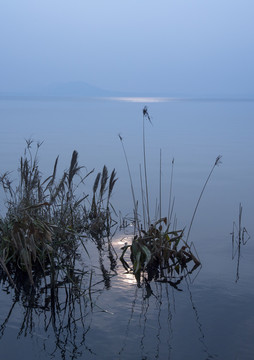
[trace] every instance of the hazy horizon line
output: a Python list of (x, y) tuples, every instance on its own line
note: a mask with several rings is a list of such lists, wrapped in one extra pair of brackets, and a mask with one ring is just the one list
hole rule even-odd
[(184, 101), (215, 102), (254, 102), (254, 97), (249, 97), (219, 96), (207, 96), (203, 97), (197, 96), (185, 96), (187, 97), (181, 96), (145, 96), (91, 96), (75, 95), (71, 96), (55, 95), (19, 95), (21, 94), (14, 95), (0, 94), (0, 100), (21, 100), (28, 101), (32, 100), (36, 101), (58, 101), (56, 100), (75, 101), (89, 100), (94, 101), (116, 101), (120, 102), (141, 103), (147, 102), (148, 103), (178, 102)]

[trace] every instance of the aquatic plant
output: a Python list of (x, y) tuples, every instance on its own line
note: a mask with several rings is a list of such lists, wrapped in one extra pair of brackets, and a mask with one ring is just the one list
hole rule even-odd
[[(161, 218), (161, 201), (162, 197), (161, 190), (161, 161), (162, 155), (160, 151), (159, 210), (159, 220), (155, 220), (155, 224), (151, 224), (149, 204), (149, 191), (148, 186), (147, 163), (145, 133), (145, 121), (148, 120), (151, 124), (151, 119), (146, 106), (143, 109), (143, 134), (142, 138), (143, 142), (143, 164), (144, 174), (142, 174), (142, 169), (140, 164), (140, 178), (143, 216), (143, 225), (138, 216), (138, 202), (136, 201), (131, 173), (127, 155), (123, 142), (123, 138), (119, 135), (127, 165), (130, 182), (134, 208), (134, 236), (130, 245), (126, 244), (122, 249), (122, 254), (120, 259), (125, 269), (133, 272), (139, 286), (141, 281), (141, 274), (147, 273), (148, 281), (153, 280), (173, 278), (175, 271), (178, 275), (186, 266), (187, 262), (193, 260), (191, 252), (186, 251), (189, 247), (185, 245), (178, 251), (178, 245), (183, 236), (184, 230), (169, 230), (170, 224), (170, 220), (172, 213), (171, 205), (172, 187), (172, 175), (171, 176), (170, 186), (168, 218)], [(132, 265), (129, 264), (125, 257), (127, 252), (129, 252)], [(196, 265), (199, 266), (200, 264), (195, 257)], [(163, 223), (167, 227), (163, 231)], [(173, 174), (173, 167), (174, 161), (172, 161), (172, 172)]]
[(103, 171), (98, 173), (95, 179), (93, 187), (93, 192), (92, 201), (90, 209), (86, 209), (86, 232), (88, 233), (98, 242), (106, 237), (109, 237), (111, 229), (117, 222), (111, 217), (112, 211), (116, 214), (114, 208), (110, 202), (110, 198), (112, 194), (113, 189), (117, 180), (116, 176), (116, 172), (114, 168), (109, 178), (107, 168), (104, 164)]
[[(125, 269), (128, 271), (132, 270), (136, 278), (138, 284), (140, 285), (141, 275), (147, 272), (147, 280), (151, 281), (152, 279), (166, 282), (170, 282), (174, 278), (179, 277), (187, 268), (187, 264), (192, 261), (194, 264), (191, 270), (187, 271), (190, 273), (200, 266), (200, 261), (192, 254), (190, 247), (183, 239), (184, 230), (178, 230), (170, 231), (167, 225), (167, 218), (163, 218), (150, 225), (148, 231), (142, 230), (139, 235), (135, 235), (131, 244), (131, 245), (126, 244), (122, 249), (123, 251), (120, 259)], [(124, 257), (127, 250), (130, 250), (131, 267)], [(162, 222), (167, 227), (163, 230)]]
[[(50, 267), (52, 274), (63, 268), (67, 274), (70, 268), (74, 272), (77, 252), (81, 245), (86, 251), (85, 240), (90, 234), (99, 236), (110, 233), (110, 229), (113, 225), (110, 209), (110, 199), (116, 180), (116, 174), (114, 169), (109, 179), (107, 167), (104, 165), (99, 196), (96, 201), (96, 190), (94, 186), (92, 205), (90, 204), (88, 194), (82, 193), (80, 188), (85, 184), (85, 179), (95, 171), (93, 170), (82, 176), (80, 170), (84, 168), (78, 164), (78, 153), (74, 150), (71, 159), (69, 169), (64, 171), (63, 175), (57, 181), (58, 156), (55, 161), (52, 174), (44, 180), (39, 169), (38, 158), (38, 151), (42, 143), (37, 143), (35, 154), (32, 149), (33, 141), (27, 140), (24, 154), (21, 158), (18, 173), (19, 177), (17, 186), (9, 179), (9, 173), (4, 173), (0, 178), (0, 183), (6, 195), (6, 204), (7, 210), (5, 216), (0, 218), (0, 265), (14, 286), (13, 277), (17, 269), (25, 272), (28, 276), (31, 284), (34, 284), (34, 275), (39, 268), (44, 272)], [(99, 173), (96, 178), (100, 178)]]
[(240, 262), (241, 252), (242, 246), (246, 245), (250, 238), (250, 236), (246, 228), (242, 226), (242, 216), (243, 208), (241, 203), (239, 204), (238, 225), (234, 220), (233, 224), (233, 228), (231, 233), (232, 249), (232, 260), (234, 260), (236, 256), (237, 257), (237, 261), (236, 278), (235, 282), (239, 282), (238, 281), (240, 277), (239, 272), (240, 274)]
[(149, 200), (148, 181), (147, 172), (146, 150), (145, 139), (145, 121), (147, 120), (152, 124), (150, 115), (149, 115), (147, 107), (145, 106), (143, 109), (143, 154), (144, 172), (145, 185), (146, 201), (146, 207), (147, 217), (147, 221), (148, 227), (150, 224), (150, 219)]
[[(128, 160), (122, 137), (119, 136), (121, 141), (128, 170), (134, 207), (134, 235), (131, 245), (126, 244), (122, 249), (122, 254), (120, 259), (125, 269), (134, 273), (138, 283), (140, 285), (141, 274), (147, 274), (149, 281), (153, 279), (161, 281), (166, 281), (170, 282), (173, 278), (185, 276), (193, 271), (201, 265), (197, 255), (196, 257), (191, 250), (194, 246), (193, 241), (189, 247), (188, 242), (190, 233), (197, 210), (205, 189), (216, 166), (220, 165), (221, 159), (221, 155), (217, 157), (210, 171), (201, 191), (190, 222), (186, 240), (184, 240), (184, 229), (180, 230), (176, 230), (176, 221), (171, 225), (172, 216), (174, 205), (174, 198), (172, 202), (174, 158), (172, 164), (169, 189), (168, 217), (162, 218), (162, 188), (161, 184), (162, 162), (162, 151), (160, 150), (159, 196), (158, 212), (156, 211), (159, 215), (159, 220), (155, 219), (153, 225), (150, 218), (148, 181), (146, 153), (145, 136), (145, 119), (151, 123), (151, 118), (145, 105), (143, 111), (143, 165), (144, 175), (142, 175), (142, 170), (140, 164), (140, 174), (141, 192), (143, 215), (143, 225), (138, 216), (138, 203), (135, 197), (133, 184)], [(125, 255), (128, 250), (130, 253), (131, 266), (126, 260)], [(192, 268), (188, 271), (187, 266), (188, 262), (193, 262)]]

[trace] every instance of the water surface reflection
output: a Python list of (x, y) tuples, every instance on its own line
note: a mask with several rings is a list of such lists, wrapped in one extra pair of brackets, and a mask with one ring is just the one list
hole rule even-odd
[[(134, 275), (126, 272), (119, 263), (113, 268), (107, 248), (98, 250), (96, 243), (89, 243), (90, 259), (84, 255), (84, 263), (93, 270), (83, 278), (83, 293), (77, 292), (74, 282), (61, 284), (53, 288), (46, 284), (35, 289), (30, 288), (24, 283), (17, 293), (8, 283), (7, 279), (2, 278), (0, 348), (4, 356), (9, 352), (10, 358), (15, 358), (18, 350), (11, 346), (13, 342), (22, 348), (22, 354), (28, 359), (76, 359), (80, 358), (93, 359), (172, 359), (176, 360), (185, 358), (194, 359), (217, 359), (234, 358), (234, 354), (244, 354), (244, 359), (251, 359), (253, 352), (252, 345), (243, 347), (244, 341), (232, 344), (232, 328), (238, 334), (246, 324), (247, 317), (239, 311), (239, 306), (249, 309), (248, 325), (244, 332), (245, 336), (254, 330), (251, 320), (254, 320), (250, 299), (254, 299), (254, 291), (250, 293), (244, 304), (237, 295), (232, 293), (232, 288), (230, 284), (217, 281), (216, 285), (208, 279), (205, 284), (199, 274), (193, 282), (191, 276), (186, 276), (180, 284), (178, 290), (169, 283), (157, 282), (144, 282), (142, 286), (137, 287)], [(113, 244), (117, 254), (125, 242), (130, 240), (131, 236), (115, 237)], [(226, 331), (227, 337), (221, 335)], [(238, 295), (243, 290), (239, 288)], [(250, 344), (245, 338), (246, 344)]]
[[(3, 276), (1, 284), (0, 342), (1, 358), (14, 360), (21, 355), (28, 360), (47, 359), (146, 359), (232, 359), (252, 360), (254, 356), (254, 307), (254, 243), (250, 240), (246, 248), (242, 247), (232, 262), (230, 232), (235, 209), (240, 200), (244, 205), (245, 214), (244, 225), (253, 236), (253, 177), (254, 173), (253, 152), (253, 103), (229, 102), (216, 102), (170, 101), (166, 102), (151, 102), (149, 108), (154, 120), (154, 126), (147, 133), (149, 164), (149, 179), (154, 199), (158, 190), (158, 151), (161, 147), (165, 156), (163, 169), (167, 168), (173, 156), (176, 160), (174, 193), (176, 197), (176, 211), (183, 226), (188, 224), (210, 162), (220, 152), (223, 156), (223, 165), (210, 184), (192, 230), (192, 237), (202, 263), (202, 270), (189, 275), (177, 285), (179, 291), (168, 283), (149, 282), (138, 288), (133, 275), (125, 272), (118, 260), (112, 268), (107, 249), (98, 250), (95, 244), (90, 244), (91, 259), (84, 257), (84, 263), (88, 271), (82, 280), (84, 294), (77, 296), (75, 285), (71, 283), (61, 284), (54, 290), (46, 283), (36, 291), (25, 288), (16, 293)], [(134, 181), (139, 184), (139, 161), (136, 154), (140, 152), (140, 112), (147, 99), (140, 99), (141, 102), (111, 101), (104, 102), (88, 101), (0, 101), (1, 115), (5, 122), (5, 129), (1, 134), (2, 171), (16, 170), (17, 156), (23, 149), (24, 138), (31, 134), (37, 139), (45, 140), (46, 145), (42, 158), (43, 169), (48, 170), (52, 165), (48, 160), (60, 154), (62, 159), (68, 158), (74, 144), (87, 168), (102, 167), (105, 162), (117, 170), (119, 180), (114, 205), (126, 214), (132, 208), (127, 173), (117, 135), (120, 131), (124, 136), (133, 171)], [(126, 240), (119, 242), (123, 236), (115, 239), (115, 248), (119, 250)], [(164, 189), (168, 189), (168, 176), (163, 172)], [(240, 266), (236, 275), (236, 260)]]

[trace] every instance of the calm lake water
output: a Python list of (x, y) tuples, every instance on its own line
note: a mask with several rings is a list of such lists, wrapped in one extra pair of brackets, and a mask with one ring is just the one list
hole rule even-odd
[[(129, 161), (137, 196), (140, 192), (139, 177), (139, 166), (142, 162), (142, 109), (146, 104), (153, 124), (146, 123), (146, 139), (150, 208), (154, 215), (159, 192), (160, 148), (162, 152), (162, 214), (167, 216), (171, 165), (174, 157), (173, 193), (175, 198), (174, 210), (179, 228), (188, 227), (201, 190), (217, 156), (222, 154), (222, 164), (215, 168), (201, 201), (192, 228), (190, 239), (195, 245), (202, 267), (188, 277), (184, 278), (176, 288), (164, 283), (151, 283), (150, 296), (146, 287), (138, 288), (132, 274), (126, 274), (118, 260), (115, 270), (111, 271), (107, 252), (99, 253), (93, 244), (87, 243), (92, 259), (84, 258), (85, 267), (93, 269), (93, 278), (84, 278), (84, 289), (92, 280), (93, 290), (92, 298), (96, 304), (92, 310), (86, 294), (83, 299), (72, 299), (63, 291), (57, 313), (53, 316), (44, 299), (37, 298), (36, 306), (31, 308), (24, 297), (17, 298), (7, 283), (1, 283), (0, 342), (1, 358), (6, 360), (19, 358), (34, 359), (173, 359), (237, 359), (246, 360), (254, 358), (254, 244), (254, 206), (253, 197), (254, 173), (254, 101), (197, 101), (174, 99), (14, 99), (0, 99), (0, 149), (1, 173), (12, 170), (13, 179), (17, 178), (16, 170), (25, 145), (25, 139), (32, 138), (36, 141), (45, 141), (38, 155), (44, 176), (51, 174), (56, 156), (60, 154), (60, 169), (68, 168), (73, 149), (79, 151), (79, 162), (89, 170), (100, 171), (105, 163), (110, 171), (116, 168), (118, 179), (112, 200), (115, 209), (125, 215), (132, 214), (132, 202), (127, 168), (118, 134), (122, 135)], [(238, 222), (240, 202), (243, 208), (242, 223), (251, 237), (241, 248), (235, 247), (233, 259), (231, 235), (234, 220)], [(131, 228), (116, 236), (113, 241), (117, 253), (125, 242), (131, 241)], [(84, 191), (90, 192), (93, 176)], [(4, 196), (1, 192), (1, 212), (3, 208)]]

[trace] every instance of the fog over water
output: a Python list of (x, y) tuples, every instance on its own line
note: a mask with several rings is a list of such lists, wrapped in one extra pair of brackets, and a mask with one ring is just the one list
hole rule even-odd
[(49, 92), (58, 87), (72, 88), (73, 82), (87, 83), (93, 86), (116, 92), (127, 92), (139, 96), (153, 95), (175, 97), (254, 97), (253, 78), (254, 47), (252, 34), (254, 30), (253, 17), (254, 4), (252, 0), (235, 1), (219, 0), (206, 2), (195, 0), (190, 3), (163, 0), (158, 4), (150, 0), (119, 2), (115, 0), (90, 2), (78, 0), (74, 4), (64, 0), (49, 1), (15, 0), (11, 2), (2, 2), (0, 16), (1, 51), (0, 68), (1, 81), (0, 93)]
[[(175, 159), (174, 178), (174, 188), (176, 200), (176, 208), (182, 213), (186, 207), (180, 204), (187, 203), (191, 213), (206, 177), (217, 156), (222, 154), (222, 165), (217, 168), (209, 185), (203, 202), (219, 202), (223, 196), (222, 203), (213, 214), (222, 211), (221, 215), (231, 217), (236, 205), (241, 201), (251, 210), (253, 205), (250, 199), (254, 169), (252, 156), (253, 150), (253, 102), (191, 101), (153, 98), (155, 99), (86, 99), (68, 100), (64, 99), (52, 100), (0, 100), (1, 121), (5, 124), (1, 134), (1, 157), (2, 171), (13, 171), (17, 169), (19, 156), (23, 153), (26, 138), (32, 138), (36, 141), (44, 141), (39, 157), (43, 172), (50, 173), (56, 157), (60, 154), (60, 168), (67, 168), (73, 149), (78, 150), (80, 163), (86, 166), (88, 171), (94, 168), (99, 172), (105, 163), (111, 169), (116, 168), (119, 179), (114, 200), (119, 208), (129, 212), (132, 207), (128, 174), (124, 157), (118, 134), (122, 135), (132, 173), (139, 193), (139, 164), (143, 164), (142, 145), (142, 109), (147, 104), (152, 122), (146, 124), (146, 143), (149, 181), (153, 200), (158, 199), (159, 163), (159, 154), (162, 149), (162, 173), (163, 189), (168, 192), (171, 161)], [(223, 210), (223, 206), (228, 208)]]
[[(94, 173), (87, 178), (81, 191), (90, 196), (95, 176), (106, 165), (110, 173), (115, 167), (118, 179), (111, 198), (116, 220), (133, 217), (133, 204), (129, 176), (119, 135), (122, 139), (128, 159), (136, 197), (139, 203), (139, 214), (142, 218), (140, 171), (143, 167), (143, 107), (147, 106), (151, 122), (145, 121), (145, 137), (150, 210), (152, 221), (158, 218), (158, 203), (160, 196), (160, 152), (161, 156), (161, 184), (162, 216), (168, 216), (170, 180), (174, 160), (172, 193), (174, 226), (185, 231), (185, 240), (199, 195), (218, 155), (222, 155), (221, 162), (214, 170), (201, 199), (190, 234), (191, 251), (200, 259), (201, 267), (192, 271), (185, 270), (166, 283), (146, 280), (139, 288), (133, 274), (125, 271), (119, 259), (123, 245), (131, 243), (133, 236), (131, 223), (123, 232), (118, 230), (112, 240), (115, 250), (112, 262), (108, 248), (101, 249), (90, 239), (84, 241), (90, 256), (82, 249), (80, 259), (84, 272), (81, 282), (82, 296), (78, 296), (75, 284), (65, 279), (56, 289), (52, 284), (43, 285), (52, 274), (44, 278), (37, 289), (19, 280), (20, 291), (16, 291), (0, 271), (0, 344), (1, 358), (13, 360), (21, 357), (30, 360), (54, 359), (119, 360), (183, 360), (233, 359), (254, 360), (254, 289), (254, 221), (253, 185), (254, 181), (254, 43), (253, 0), (174, 1), (168, 0), (91, 1), (43, 0), (1, 1), (0, 20), (0, 42), (1, 46), (0, 69), (0, 176), (8, 171), (14, 187), (18, 179), (19, 161), (24, 152), (26, 138), (43, 143), (38, 152), (39, 167), (44, 178), (52, 174), (55, 160), (59, 154), (57, 177), (61, 177), (63, 170), (68, 169), (73, 150), (77, 150), (83, 174), (95, 169)], [(0, 189), (0, 214), (5, 214), (7, 202), (4, 192)], [(244, 231), (245, 239), (239, 236), (239, 226)], [(241, 205), (242, 209), (241, 225), (239, 223)], [(235, 236), (232, 250), (232, 231)]]

